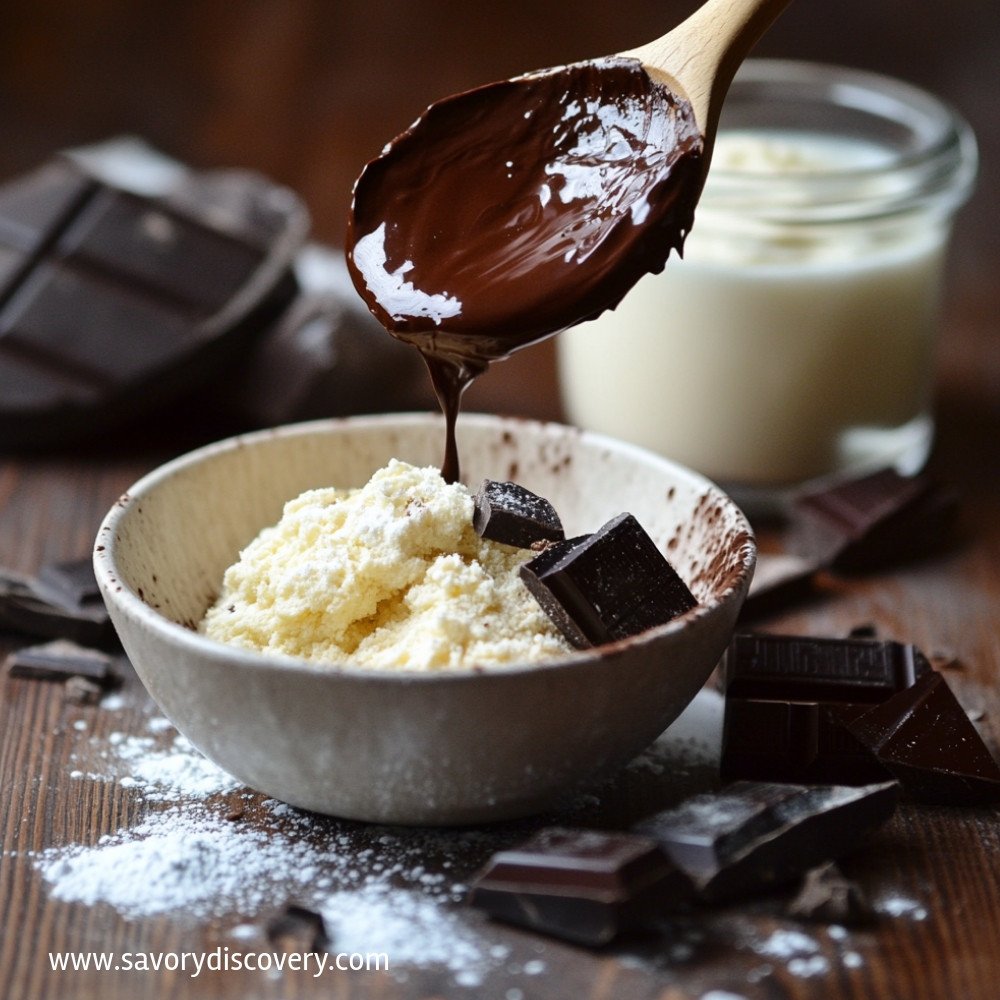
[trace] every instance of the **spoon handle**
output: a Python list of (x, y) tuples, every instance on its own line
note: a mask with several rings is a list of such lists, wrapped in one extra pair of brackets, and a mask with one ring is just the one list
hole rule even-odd
[(682, 23), (660, 38), (622, 54), (638, 58), (654, 77), (659, 77), (688, 98), (694, 110), (696, 120), (709, 143), (713, 139), (723, 99), (738, 68), (753, 46), (791, 0), (708, 0)]

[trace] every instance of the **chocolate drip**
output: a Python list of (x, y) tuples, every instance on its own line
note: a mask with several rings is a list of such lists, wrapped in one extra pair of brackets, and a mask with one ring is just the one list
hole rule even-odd
[(446, 430), (445, 449), (440, 473), (447, 484), (458, 482), (460, 478), (460, 463), (455, 432), (461, 397), (474, 378), (484, 370), (487, 365), (473, 366), (422, 349), (435, 393), (445, 418)]
[(691, 222), (704, 175), (703, 144), (690, 104), (650, 77), (635, 59), (605, 58), (539, 72), (462, 93), (433, 105), (366, 167), (357, 181), (348, 229), (348, 264), (355, 286), (387, 331), (416, 347), (426, 359), (447, 423), (444, 478), (457, 480), (459, 472), (454, 426), (463, 389), (493, 361), (615, 306), (643, 273), (661, 271), (672, 248), (680, 251)]

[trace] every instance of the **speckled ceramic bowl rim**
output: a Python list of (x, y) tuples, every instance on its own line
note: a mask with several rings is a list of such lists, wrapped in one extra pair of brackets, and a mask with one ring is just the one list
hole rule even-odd
[[(235, 662), (251, 670), (278, 668), (288, 671), (315, 674), (317, 669), (335, 674), (382, 680), (391, 683), (469, 682), (483, 675), (531, 673), (569, 669), (579, 662), (595, 660), (595, 653), (642, 645), (684, 630), (688, 624), (709, 614), (737, 596), (752, 575), (756, 562), (756, 546), (751, 526), (733, 500), (706, 477), (678, 463), (636, 445), (603, 435), (558, 423), (476, 413), (462, 413), (458, 425), (502, 430), (530, 427), (537, 431), (578, 436), (587, 442), (666, 467), (679, 478), (686, 478), (704, 493), (733, 510), (736, 519), (735, 528), (746, 535), (736, 570), (723, 593), (667, 623), (630, 638), (542, 662), (422, 671), (389, 670), (334, 661), (314, 663), (283, 654), (257, 652), (218, 642), (170, 619), (149, 606), (119, 575), (116, 558), (116, 529), (134, 503), (179, 472), (222, 454), (282, 437), (364, 428), (400, 428), (438, 424), (443, 428), (443, 419), (434, 413), (398, 413), (335, 418), (304, 422), (235, 435), (200, 447), (164, 463), (137, 480), (110, 509), (99, 528), (94, 551), (95, 571), (107, 600), (118, 604), (121, 610), (163, 636), (168, 641), (206, 657)], [(114, 587), (107, 584), (107, 576), (117, 581)]]

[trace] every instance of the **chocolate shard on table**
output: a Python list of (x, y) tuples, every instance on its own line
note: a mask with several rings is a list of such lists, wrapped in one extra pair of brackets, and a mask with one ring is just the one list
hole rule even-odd
[(90, 169), (85, 161), (67, 154), (0, 187), (0, 424), (0, 447), (56, 446), (134, 416), (206, 381), (246, 345), (251, 334), (283, 309), (298, 290), (290, 266), (308, 228), (308, 213), (292, 193), (244, 172), (186, 176), (186, 195), (173, 201), (170, 188), (154, 194), (128, 188)]
[(670, 621), (696, 606), (697, 600), (633, 515), (623, 512), (592, 534), (554, 543), (519, 569), (522, 580), (563, 634), (578, 649), (624, 639)]
[(117, 641), (105, 605), (96, 590), (97, 585), (89, 559), (77, 562), (56, 564), (44, 567), (36, 579), (0, 567), (0, 629), (7, 629), (43, 638), (61, 638), (90, 646), (107, 646)]
[(1000, 767), (941, 674), (930, 672), (922, 676), (910, 687), (845, 723), (852, 733), (900, 783), (907, 793), (922, 801), (937, 804), (972, 805), (1000, 803)]
[(100, 651), (79, 645), (70, 641), (60, 639), (47, 643), (18, 649), (7, 656), (6, 664), (10, 676), (42, 680), (67, 680), (71, 678), (83, 678), (106, 688), (115, 687), (121, 680), (114, 671), (111, 657)]
[(892, 469), (882, 469), (873, 473), (800, 494), (793, 499), (786, 545), (789, 552), (816, 560), (835, 569), (851, 571), (879, 568), (904, 558), (920, 555), (940, 544), (945, 539), (957, 513), (957, 496), (953, 491), (938, 484), (927, 475), (903, 476)]
[(859, 638), (838, 639), (747, 633), (735, 634), (723, 660), (723, 687), (726, 697), (720, 770), (724, 780), (811, 782), (858, 785), (887, 779), (888, 771), (867, 748), (854, 737), (844, 723), (910, 686), (931, 668), (922, 653), (911, 644)]
[(565, 536), (561, 520), (550, 502), (516, 483), (486, 479), (474, 496), (473, 526), (478, 535), (488, 540), (529, 549), (534, 543), (563, 541)]
[(750, 893), (794, 879), (821, 863), (851, 853), (865, 835), (885, 822), (895, 809), (899, 785), (891, 781), (859, 787), (814, 785), (808, 786), (741, 781), (725, 787), (719, 792), (697, 796), (636, 823), (632, 831), (656, 840), (675, 864), (691, 878), (701, 898), (714, 901)]
[(690, 898), (691, 885), (652, 840), (634, 834), (554, 827), (544, 829), (519, 846), (496, 853), (472, 884), (468, 902), (495, 918), (581, 944), (596, 946), (606, 944), (624, 931), (645, 925)]
[(862, 927), (875, 923), (876, 915), (874, 909), (859, 885), (846, 877), (833, 861), (807, 871), (798, 892), (788, 905), (788, 914), (797, 919), (851, 927)]

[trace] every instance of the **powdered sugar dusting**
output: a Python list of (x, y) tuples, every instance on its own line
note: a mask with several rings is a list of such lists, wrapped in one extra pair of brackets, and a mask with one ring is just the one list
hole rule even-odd
[[(111, 763), (120, 785), (140, 788), (146, 801), (172, 801), (182, 797), (201, 799), (232, 791), (239, 787), (238, 781), (198, 752), (184, 736), (177, 734), (165, 748), (155, 736), (136, 736), (113, 731), (107, 739), (107, 749), (99, 753)], [(148, 728), (156, 735), (166, 732), (171, 728), (164, 718), (151, 719)], [(90, 772), (85, 776), (93, 780), (109, 780), (106, 774)]]
[(511, 963), (509, 948), (487, 940), (476, 927), (484, 921), (464, 907), (465, 878), (506, 840), (490, 831), (423, 831), (356, 824), (310, 814), (240, 788), (238, 781), (206, 759), (161, 716), (150, 717), (141, 736), (116, 731), (102, 738), (82, 734), (74, 758), (74, 779), (116, 783), (137, 791), (152, 810), (136, 825), (102, 837), (96, 844), (57, 846), (31, 856), (55, 900), (111, 907), (127, 920), (166, 915), (182, 921), (236, 921), (232, 933), (238, 940), (260, 935), (265, 916), (291, 901), (323, 914), (332, 948), (347, 952), (385, 952), (394, 967), (444, 967), (460, 987), (475, 988), (492, 969), (531, 975), (526, 964)]

